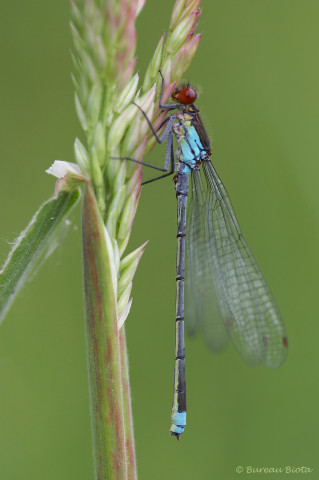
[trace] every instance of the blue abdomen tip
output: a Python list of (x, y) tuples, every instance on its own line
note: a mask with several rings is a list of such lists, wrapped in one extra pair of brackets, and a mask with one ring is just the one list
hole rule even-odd
[(171, 436), (172, 435), (174, 435), (178, 437), (182, 434), (184, 433), (184, 427), (180, 427), (173, 424), (170, 429)]
[(177, 412), (172, 415), (172, 421), (175, 426), (184, 428), (186, 425), (186, 411), (182, 412)]

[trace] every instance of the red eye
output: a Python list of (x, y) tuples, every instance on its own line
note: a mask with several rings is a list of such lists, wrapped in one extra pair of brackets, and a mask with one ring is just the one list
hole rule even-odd
[(181, 89), (176, 91), (172, 94), (173, 101), (174, 100), (182, 104), (187, 105), (191, 104), (195, 102), (197, 98), (197, 95), (196, 90), (190, 87), (185, 87)]

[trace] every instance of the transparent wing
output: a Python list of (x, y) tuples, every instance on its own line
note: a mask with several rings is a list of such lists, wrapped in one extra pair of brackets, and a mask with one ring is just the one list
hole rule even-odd
[(223, 321), (231, 316), (229, 309), (218, 281), (218, 276), (207, 241), (209, 237), (209, 230), (207, 220), (207, 189), (203, 187), (199, 172), (194, 172), (193, 180), (189, 194), (187, 216), (186, 256), (185, 299), (185, 323), (188, 333), (193, 335), (200, 326), (207, 345), (213, 350), (218, 351), (224, 347), (228, 340), (228, 335)]
[[(206, 179), (204, 188), (200, 172), (193, 171), (193, 198), (190, 203), (190, 207), (194, 210), (193, 202), (199, 202), (201, 215), (200, 221), (205, 225), (200, 227), (196, 226), (197, 219), (193, 218), (189, 227), (204, 237), (199, 242), (200, 248), (193, 259), (187, 258), (190, 266), (190, 288), (194, 283), (191, 275), (196, 268), (195, 263), (200, 257), (199, 266), (206, 260), (206, 265), (203, 279), (210, 290), (212, 297), (217, 303), (224, 325), (240, 353), (247, 362), (252, 365), (263, 363), (270, 367), (275, 367), (281, 364), (286, 354), (287, 339), (285, 329), (279, 312), (272, 294), (241, 232), (230, 201), (227, 192), (210, 161), (206, 161), (201, 165)], [(188, 258), (192, 255), (191, 246), (188, 251)], [(199, 282), (200, 272), (195, 279)]]

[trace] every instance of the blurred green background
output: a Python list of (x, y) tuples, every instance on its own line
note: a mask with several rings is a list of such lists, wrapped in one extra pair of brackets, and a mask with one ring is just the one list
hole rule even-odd
[[(288, 330), (290, 345), (287, 360), (279, 370), (247, 367), (231, 345), (222, 354), (212, 355), (199, 337), (187, 343), (188, 427), (179, 443), (169, 435), (173, 377), (176, 201), (172, 182), (168, 180), (144, 187), (131, 241), (132, 249), (150, 239), (136, 276), (133, 293), (134, 300), (127, 326), (139, 479), (239, 479), (248, 475), (236, 473), (236, 466), (270, 467), (305, 466), (313, 469), (312, 478), (318, 478), (318, 346), (319, 326), (318, 309), (319, 233), (318, 149), (319, 105), (318, 29), (319, 7), (317, 0), (205, 0), (198, 31), (203, 33), (200, 48), (187, 76), (201, 92), (198, 104), (212, 141), (215, 165), (230, 194), (243, 230), (276, 297)], [(73, 215), (74, 227), (61, 246), (22, 292), (0, 329), (0, 478), (4, 480), (93, 480), (81, 270), (80, 208)], [(73, 141), (81, 132), (74, 110), (70, 52), (69, 9), (67, 1), (37, 0), (7, 2), (2, 0), (0, 21), (1, 83), (0, 260), (4, 260), (14, 239), (25, 226), (39, 205), (53, 193), (54, 180), (43, 172), (56, 159), (73, 161)], [(162, 32), (167, 31), (173, 0), (148, 1), (138, 23), (138, 68), (143, 73)], [(157, 147), (147, 159), (155, 163), (163, 161), (163, 148)], [(305, 478), (304, 474), (295, 473), (293, 479)]]

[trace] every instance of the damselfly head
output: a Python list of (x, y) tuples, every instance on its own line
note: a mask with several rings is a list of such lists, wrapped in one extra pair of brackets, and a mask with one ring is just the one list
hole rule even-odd
[(197, 97), (197, 93), (196, 90), (188, 85), (189, 86), (181, 87), (183, 88), (178, 88), (172, 93), (172, 97), (173, 101), (177, 102), (184, 105), (188, 105), (192, 104), (196, 101)]

